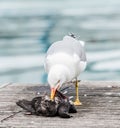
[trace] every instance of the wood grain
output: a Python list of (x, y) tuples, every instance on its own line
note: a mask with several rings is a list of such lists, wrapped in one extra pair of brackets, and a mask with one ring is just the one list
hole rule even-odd
[[(120, 126), (120, 82), (116, 82), (88, 81), (83, 81), (81, 82), (80, 83), (79, 90), (79, 94), (81, 101), (83, 105), (77, 107), (78, 112), (77, 114), (73, 114), (72, 113), (73, 117), (69, 119), (62, 119), (58, 117), (43, 117), (31, 115), (25, 115), (25, 112), (19, 112), (19, 111), (23, 110), (20, 107), (16, 106), (16, 101), (23, 98), (30, 99), (37, 95), (41, 95), (45, 93), (49, 93), (49, 87), (48, 85), (32, 84), (16, 84), (12, 83), (4, 87), (4, 86), (0, 88), (0, 120), (1, 120), (11, 115), (14, 115), (0, 123), (0, 128), (62, 128), (60, 127), (67, 128), (119, 128)], [(71, 85), (66, 95), (71, 96), (75, 96), (75, 92), (74, 87), (75, 86)], [(17, 114), (13, 113), (18, 112)]]

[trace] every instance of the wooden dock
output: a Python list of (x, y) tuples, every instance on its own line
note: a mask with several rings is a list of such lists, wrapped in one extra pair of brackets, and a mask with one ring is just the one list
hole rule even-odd
[[(34, 96), (43, 94), (44, 92), (48, 92), (49, 94), (49, 88), (46, 84), (46, 86), (37, 84), (17, 84), (13, 83), (2, 85), (0, 87), (0, 120), (1, 120), (0, 124), (0, 128), (62, 128), (114, 128), (120, 128), (120, 82), (115, 82), (89, 81), (84, 81), (80, 83), (79, 90), (80, 98), (83, 105), (77, 107), (78, 113), (74, 114), (72, 118), (68, 119), (64, 119), (57, 117), (43, 117), (32, 115), (25, 115), (25, 112), (20, 112), (22, 109), (16, 105), (16, 101), (17, 101), (24, 98), (28, 99), (32, 99)], [(68, 90), (68, 96), (70, 95), (74, 96), (75, 94), (74, 86), (71, 86)], [(11, 116), (9, 118), (5, 118), (9, 116)]]

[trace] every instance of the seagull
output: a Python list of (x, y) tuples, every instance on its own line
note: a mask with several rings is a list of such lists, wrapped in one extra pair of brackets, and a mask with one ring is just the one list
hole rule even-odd
[(79, 99), (78, 88), (78, 82), (77, 78), (80, 74), (81, 72), (85, 70), (87, 64), (86, 55), (84, 47), (84, 42), (77, 39), (75, 35), (74, 37), (74, 34), (70, 34), (72, 35), (67, 35), (62, 38), (64, 39), (53, 43), (48, 49), (47, 54), (46, 52), (45, 62), (44, 64), (45, 70), (48, 74), (48, 82), (50, 86), (51, 92), (51, 100), (53, 100), (55, 96), (56, 90), (59, 90), (64, 83), (71, 81), (75, 79), (76, 80), (75, 84), (76, 92), (76, 98), (74, 104), (75, 105), (80, 105), (82, 104)]

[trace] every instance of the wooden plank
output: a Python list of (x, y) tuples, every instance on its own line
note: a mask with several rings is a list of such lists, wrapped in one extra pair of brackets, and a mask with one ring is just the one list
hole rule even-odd
[[(62, 128), (60, 127), (69, 128), (73, 128), (73, 127), (77, 128), (81, 127), (82, 128), (119, 128), (120, 126), (120, 114), (119, 116), (120, 110), (120, 82), (115, 82), (89, 81), (84, 81), (80, 83), (79, 89), (79, 93), (81, 101), (83, 105), (77, 107), (78, 113), (74, 114), (73, 115), (72, 113), (73, 117), (69, 119), (62, 119), (58, 117), (51, 117), (53, 118), (47, 117), (43, 117), (31, 115), (24, 115), (24, 112), (19, 113), (16, 115), (0, 123), (0, 128), (52, 128)], [(0, 90), (0, 120), (12, 114), (21, 110), (23, 110), (17, 106), (16, 106), (15, 102), (19, 100), (20, 99), (26, 98), (27, 99), (31, 99), (35, 96), (43, 94), (45, 92), (49, 93), (49, 86), (46, 85), (46, 86), (38, 84), (9, 84), (9, 85), (1, 87)], [(68, 90), (67, 96), (75, 96), (75, 93), (74, 86), (71, 86)]]

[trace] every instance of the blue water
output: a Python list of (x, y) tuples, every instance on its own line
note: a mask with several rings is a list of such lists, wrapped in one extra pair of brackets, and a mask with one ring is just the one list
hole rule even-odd
[(88, 65), (85, 72), (81, 74), (79, 78), (83, 80), (119, 80), (120, 72), (120, 0), (93, 0), (91, 1), (85, 0), (38, 0), (1, 0), (0, 3), (0, 83), (14, 82), (27, 83), (45, 83), (47, 80), (47, 74), (45, 73), (43, 65), (44, 61), (45, 53), (50, 45), (55, 41), (63, 39), (61, 38), (70, 32), (74, 33), (86, 42), (86, 49), (87, 55)]

